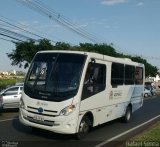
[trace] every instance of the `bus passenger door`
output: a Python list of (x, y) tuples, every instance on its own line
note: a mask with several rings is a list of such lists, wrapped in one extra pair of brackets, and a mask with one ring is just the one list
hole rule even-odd
[(104, 122), (105, 118), (105, 106), (107, 105), (106, 96), (107, 98), (106, 87), (106, 76), (107, 66), (103, 62), (97, 61), (95, 63), (89, 62), (84, 81), (82, 93), (82, 97), (81, 102), (80, 111), (91, 111), (94, 116), (94, 125), (100, 124)]

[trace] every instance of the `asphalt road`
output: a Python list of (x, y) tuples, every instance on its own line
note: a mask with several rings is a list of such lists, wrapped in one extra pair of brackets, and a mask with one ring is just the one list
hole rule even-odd
[[(104, 146), (117, 146), (121, 144), (127, 140), (132, 136), (138, 133), (139, 133), (145, 129), (149, 126), (157, 121), (160, 121), (160, 97), (155, 97), (144, 100), (144, 106), (133, 114), (132, 119), (128, 124), (122, 123), (119, 119), (104, 124), (97, 127), (93, 128), (85, 139), (79, 141), (74, 139), (72, 135), (65, 135), (57, 134), (55, 133), (42, 130), (38, 130), (34, 133), (31, 128), (23, 125), (19, 122), (18, 117), (18, 111), (16, 110), (11, 111), (7, 111), (0, 113), (0, 146), (4, 147), (8, 145), (16, 147), (26, 146), (28, 147), (33, 146), (44, 147), (42, 146), (49, 147), (47, 146), (58, 147), (65, 146), (76, 147), (80, 146), (81, 147), (90, 147), (97, 146), (95, 147)], [(152, 121), (140, 127), (139, 125), (140, 125), (153, 118), (155, 117), (159, 116)]]

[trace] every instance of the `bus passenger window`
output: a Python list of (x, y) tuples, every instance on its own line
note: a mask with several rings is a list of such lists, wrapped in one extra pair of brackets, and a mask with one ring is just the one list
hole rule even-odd
[(111, 83), (112, 87), (116, 87), (118, 85), (123, 85), (124, 83), (124, 64), (116, 63), (112, 63), (111, 79)]
[(125, 84), (128, 85), (133, 85), (135, 81), (135, 67), (130, 65), (125, 65)]
[(143, 84), (143, 68), (141, 67), (136, 67), (135, 74), (135, 84), (138, 85)]

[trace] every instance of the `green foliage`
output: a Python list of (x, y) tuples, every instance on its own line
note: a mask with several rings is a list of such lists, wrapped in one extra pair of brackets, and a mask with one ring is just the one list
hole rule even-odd
[(80, 47), (82, 51), (93, 52), (102, 54), (111, 56), (118, 57), (119, 55), (115, 50), (114, 48), (109, 45), (105, 44), (94, 44), (86, 43), (84, 44), (80, 43)]
[(61, 42), (57, 42), (55, 45), (54, 47), (53, 45), (53, 50), (73, 50), (71, 46), (69, 45), (71, 44)]
[(27, 68), (31, 62), (34, 56), (38, 51), (45, 50), (52, 50), (53, 47), (52, 46), (48, 40), (44, 39), (42, 40), (40, 40), (39, 44), (37, 44), (32, 40), (25, 42), (20, 42), (16, 43), (16, 50), (14, 50), (10, 53), (7, 53), (8, 57), (12, 60), (12, 65), (19, 65), (17, 66), (22, 67), (23, 64), (25, 69), (26, 68)]
[(0, 90), (4, 89), (8, 86), (15, 85), (16, 81), (16, 79), (0, 79)]
[(144, 59), (142, 57), (136, 56), (126, 55), (116, 52), (116, 51), (111, 45), (103, 44), (98, 44), (84, 43), (80, 43), (79, 46), (71, 46), (70, 44), (62, 42), (58, 42), (54, 45), (53, 45), (48, 41), (50, 40), (42, 39), (44, 40), (40, 40), (39, 43), (36, 43), (32, 40), (26, 42), (16, 43), (16, 49), (12, 51), (13, 52), (7, 54), (10, 59), (11, 59), (12, 63), (12, 65), (17, 65), (20, 67), (24, 66), (24, 68), (28, 67), (32, 60), (34, 56), (38, 51), (47, 50), (69, 50), (80, 51), (93, 52), (111, 56), (115, 57), (126, 58), (131, 58), (133, 61), (141, 63), (145, 65), (145, 74), (147, 77), (150, 76), (154, 76), (157, 74), (159, 74), (158, 71), (157, 67), (153, 66)]

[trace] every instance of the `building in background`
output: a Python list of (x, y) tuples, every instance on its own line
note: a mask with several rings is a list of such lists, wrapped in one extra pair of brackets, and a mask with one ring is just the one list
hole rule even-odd
[(0, 71), (0, 77), (15, 76), (16, 74), (16, 70), (11, 70), (13, 71)]

